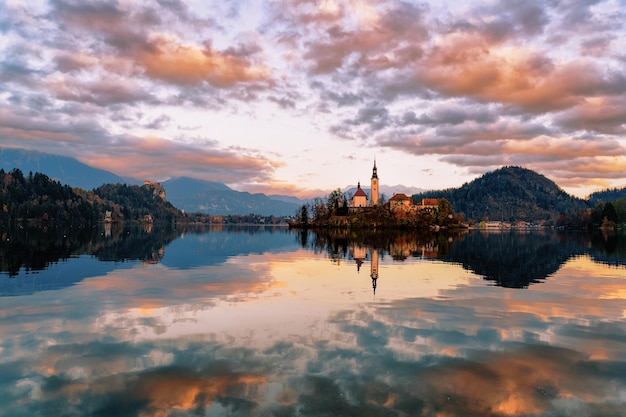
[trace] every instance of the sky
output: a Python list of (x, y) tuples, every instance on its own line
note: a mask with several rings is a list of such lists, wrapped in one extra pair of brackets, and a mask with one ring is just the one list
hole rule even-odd
[(503, 0), (499, 1), (293, 0), (166, 0), (146, 1), (0, 0), (0, 145), (64, 155), (120, 175), (157, 181), (183, 176), (225, 183), (236, 190), (313, 197), (360, 183), (368, 185), (375, 159), (381, 186), (403, 185), (409, 190), (455, 188), (501, 166), (522, 166), (545, 175), (571, 194), (583, 197), (596, 190), (626, 186), (626, 0)]

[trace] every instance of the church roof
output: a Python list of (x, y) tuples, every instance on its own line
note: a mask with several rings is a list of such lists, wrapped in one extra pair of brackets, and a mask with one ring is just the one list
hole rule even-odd
[(357, 190), (354, 195), (355, 197), (358, 196), (362, 196), (367, 197), (367, 194), (359, 186)]

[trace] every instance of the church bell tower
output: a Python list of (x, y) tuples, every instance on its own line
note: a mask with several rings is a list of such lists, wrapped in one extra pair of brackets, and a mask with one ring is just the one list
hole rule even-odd
[(377, 172), (376, 162), (374, 159), (373, 174), (372, 172), (371, 185), (371, 191), (370, 206), (374, 206), (378, 205), (379, 195), (379, 182)]

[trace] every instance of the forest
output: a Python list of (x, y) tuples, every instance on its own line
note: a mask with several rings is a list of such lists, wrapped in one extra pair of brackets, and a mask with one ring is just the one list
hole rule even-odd
[(6, 225), (21, 221), (47, 223), (81, 225), (95, 224), (104, 220), (106, 212), (111, 212), (111, 221), (145, 221), (147, 214), (152, 221), (173, 221), (182, 216), (181, 212), (164, 199), (160, 185), (152, 183), (141, 186), (132, 186), (121, 184), (108, 184), (89, 191), (63, 185), (44, 174), (31, 172), (26, 176), (18, 169), (14, 169), (9, 172), (0, 169), (0, 224)]
[(413, 194), (412, 199), (417, 202), (424, 198), (446, 198), (454, 208), (456, 213), (464, 217), (467, 222), (477, 224), (483, 221), (496, 221), (511, 222), (524, 221), (539, 225), (580, 229), (598, 228), (606, 218), (617, 225), (626, 222), (626, 188), (621, 190), (616, 189), (593, 193), (588, 200), (571, 196), (546, 177), (531, 170), (519, 167), (504, 167), (497, 170), (487, 173), (473, 181), (457, 188)]
[[(293, 223), (308, 226), (339, 226), (348, 221), (352, 227), (369, 227), (372, 223), (397, 227), (424, 229), (434, 225), (450, 227), (464, 223), (471, 225), (490, 220), (509, 222), (524, 221), (542, 226), (589, 230), (604, 226), (624, 229), (626, 222), (626, 188), (606, 190), (594, 193), (586, 200), (571, 196), (547, 178), (533, 171), (518, 167), (502, 167), (458, 188), (416, 194), (411, 197), (416, 204), (423, 198), (436, 198), (442, 206), (434, 213), (419, 213), (401, 218), (392, 215), (382, 206), (359, 212), (348, 213), (348, 195), (337, 189), (324, 198), (318, 198), (302, 206), (294, 216)], [(147, 183), (141, 186), (121, 184), (106, 184), (88, 191), (62, 184), (41, 173), (30, 172), (26, 176), (19, 168), (8, 172), (0, 169), (0, 226), (18, 222), (33, 222), (80, 225), (94, 224), (103, 221), (108, 211), (112, 222), (171, 222), (178, 221), (208, 223), (244, 223), (277, 224), (283, 221), (282, 217), (250, 214), (214, 216), (182, 212), (167, 201), (164, 188), (158, 183)]]

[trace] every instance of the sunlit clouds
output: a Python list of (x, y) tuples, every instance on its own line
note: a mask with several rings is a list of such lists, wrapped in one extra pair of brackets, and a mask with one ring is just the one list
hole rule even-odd
[(367, 179), (374, 157), (379, 161), (381, 182), (424, 188), (457, 187), (481, 174), (504, 165), (520, 165), (537, 171), (579, 197), (601, 188), (624, 185), (626, 158), (626, 43), (624, 3), (614, 0), (583, 3), (568, 0), (557, 2), (402, 2), (394, 0), (242, 1), (229, 3), (184, 1), (99, 1), (43, 0), (39, 2), (5, 2), (0, 9), (0, 144), (67, 155), (121, 175), (159, 180), (183, 175), (227, 184), (239, 190), (314, 196)]

